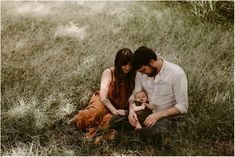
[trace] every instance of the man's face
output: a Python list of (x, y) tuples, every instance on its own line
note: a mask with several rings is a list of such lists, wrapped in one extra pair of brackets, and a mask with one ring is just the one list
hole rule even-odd
[(153, 67), (150, 65), (143, 65), (145, 66), (141, 66), (141, 68), (137, 71), (140, 72), (142, 74), (146, 74), (150, 77), (153, 77), (157, 75), (157, 69)]

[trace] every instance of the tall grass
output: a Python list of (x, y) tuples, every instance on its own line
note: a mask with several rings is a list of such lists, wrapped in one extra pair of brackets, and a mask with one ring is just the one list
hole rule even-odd
[(234, 18), (234, 2), (232, 1), (214, 1), (210, 0), (208, 1), (188, 1), (188, 2), (191, 7), (191, 11), (194, 15), (202, 20), (215, 22), (220, 23), (229, 22), (233, 22)]
[[(159, 2), (18, 2), (2, 2), (1, 33), (1, 53), (1, 72), (1, 155), (8, 155), (232, 155), (234, 151), (234, 140), (233, 69), (233, 53), (234, 49), (233, 24), (224, 18), (222, 22), (203, 20), (200, 11), (200, 6), (196, 6), (199, 16), (195, 16), (195, 10), (190, 3)], [(124, 135), (119, 139), (112, 142), (106, 142), (99, 146), (94, 146), (83, 139), (83, 133), (74, 126), (66, 126), (67, 115), (85, 107), (92, 93), (98, 90), (102, 71), (106, 68), (113, 65), (115, 54), (120, 48), (127, 47), (134, 50), (143, 44), (155, 49), (158, 55), (181, 66), (187, 74), (189, 86), (189, 112), (181, 121), (178, 132), (169, 136), (162, 144), (157, 145), (142, 141), (133, 135), (129, 136)], [(214, 11), (218, 3), (224, 6), (226, 2), (210, 2)], [(199, 1), (196, 5), (207, 3)], [(227, 11), (233, 10), (233, 5)]]

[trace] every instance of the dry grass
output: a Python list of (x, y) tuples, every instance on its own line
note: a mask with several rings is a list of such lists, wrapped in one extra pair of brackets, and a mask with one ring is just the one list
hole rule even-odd
[[(2, 7), (1, 20), (1, 68), (1, 129), (1, 155), (8, 155), (233, 155), (234, 124), (233, 87), (233, 55), (234, 49), (233, 22), (221, 22), (202, 20), (193, 14), (190, 6), (183, 3), (171, 2), (1, 2)], [(127, 47), (134, 50), (143, 44), (155, 49), (157, 53), (166, 59), (183, 67), (188, 77), (189, 87), (189, 113), (184, 117), (177, 133), (168, 137), (168, 142), (157, 145), (150, 142), (144, 142), (133, 135), (124, 135), (112, 142), (106, 142), (99, 146), (94, 146), (82, 139), (83, 133), (75, 127), (66, 126), (65, 122), (69, 114), (85, 107), (88, 100), (92, 93), (99, 88), (99, 84), (102, 71), (113, 64), (115, 54), (120, 48)]]

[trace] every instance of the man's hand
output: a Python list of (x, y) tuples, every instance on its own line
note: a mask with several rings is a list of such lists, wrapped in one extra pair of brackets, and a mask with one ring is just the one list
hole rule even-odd
[(135, 127), (138, 121), (138, 119), (136, 113), (131, 109), (130, 108), (128, 117), (130, 124), (134, 127)]
[(172, 107), (170, 108), (160, 112), (154, 113), (150, 115), (145, 119), (144, 124), (144, 125), (148, 126), (152, 126), (153, 125), (160, 119), (164, 117), (175, 116), (180, 114), (180, 112), (176, 107)]
[(117, 115), (125, 115), (125, 110), (120, 109), (118, 110), (116, 109), (112, 111), (112, 114)]
[(159, 113), (154, 113), (150, 115), (145, 119), (144, 124), (146, 126), (150, 126), (154, 125), (157, 121), (163, 117), (161, 113), (157, 112)]

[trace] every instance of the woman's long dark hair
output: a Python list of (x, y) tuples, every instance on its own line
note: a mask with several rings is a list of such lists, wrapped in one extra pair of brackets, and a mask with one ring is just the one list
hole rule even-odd
[(127, 65), (128, 63), (132, 64), (133, 54), (131, 50), (127, 48), (123, 48), (118, 51), (116, 55), (114, 64), (115, 66), (114, 74), (115, 80), (114, 85), (113, 96), (117, 98), (120, 92), (120, 87), (123, 82), (125, 85), (126, 94), (126, 98), (128, 99), (132, 93), (133, 90), (135, 85), (135, 77), (136, 73), (134, 69), (132, 67), (130, 71), (126, 74), (122, 71), (122, 67), (123, 65)]

